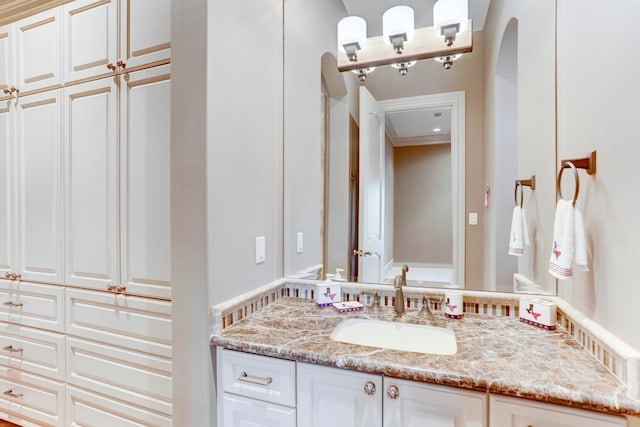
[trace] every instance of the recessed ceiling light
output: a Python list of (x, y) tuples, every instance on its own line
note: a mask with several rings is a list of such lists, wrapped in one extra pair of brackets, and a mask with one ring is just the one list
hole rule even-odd
[(433, 132), (440, 132), (441, 130), (442, 129), (438, 127), (434, 127), (436, 128), (433, 128)]

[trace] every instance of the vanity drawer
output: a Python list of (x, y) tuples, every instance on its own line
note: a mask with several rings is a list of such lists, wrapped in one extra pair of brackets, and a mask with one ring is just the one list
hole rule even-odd
[(133, 427), (173, 427), (171, 417), (165, 416), (149, 410), (144, 409), (118, 399), (113, 399), (86, 391), (70, 385), (67, 388), (67, 426), (84, 426)]
[(79, 339), (67, 337), (67, 382), (73, 385), (86, 388), (98, 393), (169, 415), (172, 413), (172, 363), (169, 359)]
[(45, 331), (14, 324), (0, 323), (0, 364), (59, 380), (64, 381), (64, 346), (65, 336), (58, 333)]
[(292, 407), (296, 407), (295, 393), (296, 387), (295, 362), (223, 349), (220, 353), (222, 358), (223, 388), (225, 392)]
[(66, 329), (67, 335), (84, 338), (168, 358), (172, 358), (171, 335), (171, 302), (121, 294), (66, 288)]
[(14, 323), (63, 333), (63, 287), (54, 285), (46, 285), (24, 282), (13, 282), (0, 280), (0, 321)]
[[(64, 425), (65, 384), (61, 382), (47, 379), (39, 376), (15, 369), (0, 366), (0, 413), (8, 414), (9, 418), (23, 425), (54, 426), (60, 426)], [(21, 420), (31, 421), (25, 423)]]

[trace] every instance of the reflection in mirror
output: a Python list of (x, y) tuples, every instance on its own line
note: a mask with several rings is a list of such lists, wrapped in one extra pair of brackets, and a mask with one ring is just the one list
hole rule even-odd
[[(419, 286), (460, 286), (469, 289), (513, 291), (515, 277), (519, 286), (534, 287), (536, 292), (555, 293), (555, 282), (546, 271), (555, 200), (555, 0), (487, 0), (468, 3), (474, 29), (473, 52), (462, 56), (449, 71), (433, 60), (419, 61), (404, 77), (391, 67), (378, 67), (363, 85), (373, 98), (384, 103), (395, 99), (455, 92), (465, 93), (463, 166), (458, 176), (445, 168), (443, 158), (450, 155), (450, 169), (455, 162), (446, 142), (416, 147), (401, 146), (412, 137), (402, 120), (413, 126), (428, 120), (386, 112), (390, 116), (380, 124), (387, 129), (381, 153), (394, 153), (379, 163), (382, 173), (380, 201), (394, 209), (381, 210), (379, 229), (391, 234), (379, 233), (379, 242), (367, 249), (362, 220), (367, 211), (362, 188), (362, 131), (372, 123), (361, 116), (362, 99), (356, 75), (336, 72), (336, 24), (344, 15), (363, 15), (369, 24), (369, 36), (377, 35), (376, 24), (385, 8), (397, 5), (387, 2), (288, 0), (285, 4), (285, 111), (284, 115), (285, 227), (285, 276), (322, 279), (342, 268), (341, 278), (363, 281), (362, 260), (379, 256), (376, 278), (365, 280), (385, 283), (401, 262), (413, 264), (407, 278)], [(536, 174), (538, 184), (535, 192), (525, 191), (525, 207), (531, 243), (520, 257), (507, 256), (515, 180)], [(416, 27), (431, 25), (433, 1), (406, 1), (416, 12)], [(451, 189), (448, 197), (461, 200), (455, 213), (455, 203), (444, 201), (444, 187), (457, 176), (462, 178), (461, 190)], [(417, 195), (413, 191), (433, 193), (441, 189), (438, 202), (429, 202), (431, 196)], [(430, 159), (428, 168), (417, 168), (419, 158)], [(456, 257), (456, 227), (462, 252)], [(469, 224), (470, 214), (477, 214), (477, 224)], [(420, 272), (436, 274), (428, 278), (416, 274)], [(422, 108), (424, 113), (433, 115), (436, 111)], [(485, 189), (491, 190), (486, 200)]]

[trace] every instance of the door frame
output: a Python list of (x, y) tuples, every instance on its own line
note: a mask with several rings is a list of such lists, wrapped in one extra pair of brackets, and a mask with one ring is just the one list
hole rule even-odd
[(379, 101), (384, 113), (408, 111), (429, 108), (446, 107), (451, 108), (451, 144), (452, 166), (452, 187), (453, 195), (452, 199), (453, 233), (453, 253), (452, 262), (454, 270), (451, 287), (465, 288), (465, 157), (465, 91), (457, 91), (430, 95), (426, 95), (383, 100)]

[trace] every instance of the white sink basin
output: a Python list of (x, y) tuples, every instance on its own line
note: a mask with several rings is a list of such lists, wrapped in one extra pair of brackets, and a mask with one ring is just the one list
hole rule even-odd
[(378, 320), (354, 318), (356, 319), (346, 319), (336, 326), (330, 336), (331, 340), (342, 342), (388, 349), (431, 354), (448, 355), (457, 353), (457, 344), (455, 335), (452, 330), (431, 326)]

